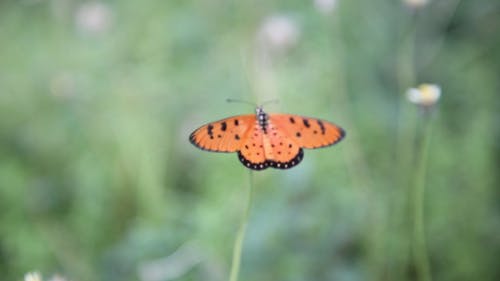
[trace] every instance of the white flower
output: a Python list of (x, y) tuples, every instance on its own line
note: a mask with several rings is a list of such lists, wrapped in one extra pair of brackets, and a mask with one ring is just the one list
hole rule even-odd
[(42, 281), (42, 277), (40, 273), (38, 272), (30, 272), (24, 275), (24, 281)]
[(431, 0), (403, 0), (404, 4), (410, 8), (416, 9), (421, 8), (427, 5), (430, 1)]
[(60, 275), (57, 274), (53, 276), (47, 281), (68, 281), (68, 279)]
[(106, 31), (111, 27), (112, 21), (112, 15), (111, 10), (108, 5), (100, 2), (87, 2), (79, 6), (76, 12), (75, 19), (77, 27), (82, 31), (93, 34), (98, 34), (102, 33)]
[(426, 107), (434, 105), (439, 99), (441, 95), (441, 89), (438, 85), (432, 84), (422, 84), (417, 88), (409, 88), (406, 94), (409, 101), (415, 104)]
[(296, 45), (300, 36), (299, 28), (295, 22), (290, 18), (286, 16), (280, 15), (275, 15), (265, 20), (260, 28), (257, 36), (260, 46), (272, 52), (279, 52), (284, 51)]
[(267, 100), (277, 98), (274, 93), (277, 93), (276, 79), (273, 67), (273, 63), (281, 58), (289, 51), (298, 44), (300, 36), (300, 30), (297, 23), (290, 17), (283, 15), (273, 15), (264, 20), (256, 33), (254, 57), (254, 65), (256, 69), (256, 74), (255, 78), (257, 87), (256, 91), (260, 97), (259, 98)]
[(317, 10), (322, 13), (324, 14), (328, 14), (332, 13), (335, 9), (338, 3), (338, 0), (314, 0), (314, 4)]

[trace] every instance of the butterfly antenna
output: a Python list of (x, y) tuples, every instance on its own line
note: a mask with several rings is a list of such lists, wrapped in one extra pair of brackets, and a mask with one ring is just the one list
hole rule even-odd
[(256, 107), (258, 106), (254, 103), (248, 101), (237, 99), (233, 99), (229, 98), (225, 100), (229, 103), (242, 103), (252, 105), (255, 107)]
[(267, 104), (275, 103), (279, 103), (279, 99), (272, 99), (274, 100), (269, 100), (262, 103), (261, 106), (263, 106)]

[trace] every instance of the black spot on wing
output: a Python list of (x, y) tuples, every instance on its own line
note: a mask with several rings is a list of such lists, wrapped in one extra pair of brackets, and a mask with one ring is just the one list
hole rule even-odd
[[(334, 139), (325, 145), (319, 147), (326, 147), (331, 146), (336, 144), (342, 140), (346, 137), (346, 133), (345, 130), (340, 127), (337, 126), (338, 132), (338, 133), (335, 139)], [(317, 148), (319, 148), (318, 147), (314, 147)], [(319, 120), (318, 123), (319, 125)], [(322, 132), (323, 134), (323, 129)]]
[(288, 169), (293, 167), (299, 164), (302, 160), (304, 155), (303, 154), (303, 149), (299, 149), (298, 153), (297, 154), (294, 158), (287, 162), (272, 161), (270, 160), (267, 161), (270, 167), (272, 167), (278, 169)]
[(306, 128), (309, 128), (310, 126), (309, 120), (305, 118), (303, 118), (303, 123)]
[(222, 131), (226, 131), (227, 127), (227, 123), (225, 121), (221, 123), (221, 129)]
[(213, 138), (213, 130), (214, 126), (211, 124), (210, 123), (207, 127), (207, 132), (210, 137)]
[(326, 130), (324, 125), (322, 121), (321, 120), (317, 120), (317, 122), (321, 130), (321, 134), (322, 134), (324, 135)]
[[(216, 147), (212, 147), (205, 145), (201, 143), (206, 141), (206, 139), (204, 140), (200, 137), (198, 133), (201, 133), (197, 130), (190, 134), (189, 139), (190, 143), (194, 145), (196, 147), (202, 150), (207, 151), (222, 153), (234, 152), (234, 149), (233, 151), (227, 150), (220, 150), (220, 149)], [(214, 135), (213, 135), (209, 137), (211, 138), (209, 139), (214, 139)]]

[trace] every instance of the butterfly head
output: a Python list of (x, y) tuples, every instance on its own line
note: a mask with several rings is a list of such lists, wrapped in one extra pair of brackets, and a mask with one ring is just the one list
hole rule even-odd
[(255, 110), (256, 111), (256, 115), (260, 115), (260, 114), (264, 113), (263, 108), (262, 106), (257, 106)]

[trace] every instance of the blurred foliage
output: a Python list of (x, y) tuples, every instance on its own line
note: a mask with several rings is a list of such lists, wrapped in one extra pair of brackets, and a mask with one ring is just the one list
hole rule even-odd
[[(196, 280), (224, 280), (228, 274), (232, 244), (245, 203), (249, 174), (233, 154), (202, 153), (187, 142), (188, 134), (203, 123), (229, 116), (253, 111), (246, 105), (224, 103), (228, 97), (260, 102), (279, 97), (280, 104), (266, 106), (269, 112), (281, 111), (327, 118), (346, 128), (347, 138), (334, 148), (306, 152), (304, 162), (289, 171), (268, 170), (255, 173), (255, 197), (244, 247), (241, 280), (416, 280), (410, 254), (412, 183), (415, 171), (417, 129), (423, 113), (404, 98), (406, 89), (427, 81), (442, 86), (442, 99), (430, 112), (431, 135), (426, 168), (424, 212), (426, 240), (433, 280), (500, 280), (500, 176), (500, 79), (500, 4), (496, 1), (436, 0), (421, 8), (411, 8), (399, 1), (339, 0), (331, 10), (314, 5), (314, 1), (117, 1), (95, 2), (55, 0), (0, 1), (0, 275), (2, 280), (20, 280), (25, 272), (38, 270), (47, 276), (57, 273), (74, 280), (154, 280)], [(260, 46), (259, 31), (268, 18), (278, 15), (290, 21), (295, 38), (286, 45)], [(160, 268), (160, 279), (152, 279), (148, 272)]]

